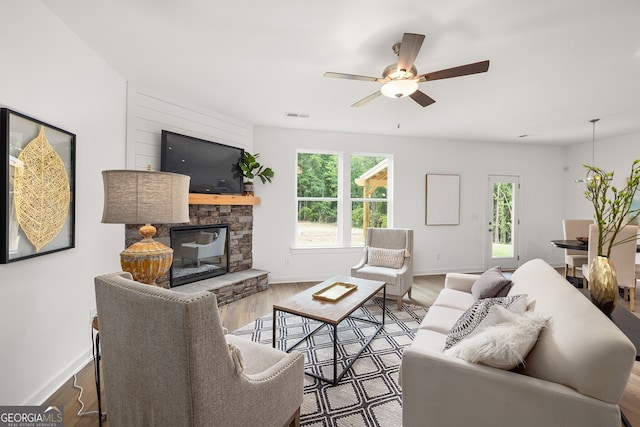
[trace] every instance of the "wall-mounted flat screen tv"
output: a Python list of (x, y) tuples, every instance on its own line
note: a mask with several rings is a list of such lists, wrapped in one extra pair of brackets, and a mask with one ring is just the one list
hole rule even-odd
[(162, 130), (161, 143), (161, 170), (191, 176), (190, 192), (195, 193), (222, 194), (243, 194), (243, 180), (238, 164), (244, 155), (244, 149)]

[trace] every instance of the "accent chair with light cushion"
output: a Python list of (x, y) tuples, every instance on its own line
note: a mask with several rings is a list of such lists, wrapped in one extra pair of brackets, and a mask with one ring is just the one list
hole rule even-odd
[(411, 287), (413, 283), (413, 229), (395, 229), (367, 228), (363, 256), (357, 265), (351, 268), (351, 276), (371, 280), (382, 281), (386, 283), (386, 295), (395, 297), (398, 309), (402, 308), (402, 299), (405, 294), (411, 295)]
[[(543, 260), (537, 259), (523, 264), (509, 277), (512, 283), (506, 295), (476, 299), (472, 292), (481, 275), (454, 273), (447, 274), (444, 287), (425, 316), (412, 343), (404, 349), (400, 374), (404, 427), (436, 426), (441, 427), (477, 426), (482, 427), (506, 426), (533, 427), (546, 426), (621, 427), (621, 416), (618, 404), (626, 386), (636, 355), (635, 347), (627, 337), (579, 291)], [(493, 272), (494, 280), (503, 280)]]
[(220, 322), (215, 294), (210, 292), (186, 294), (133, 281), (129, 272), (95, 277), (95, 287), (108, 419), (110, 427), (127, 426), (299, 426), (300, 408), (303, 400), (304, 356), (298, 352), (287, 353), (243, 338), (227, 334)]

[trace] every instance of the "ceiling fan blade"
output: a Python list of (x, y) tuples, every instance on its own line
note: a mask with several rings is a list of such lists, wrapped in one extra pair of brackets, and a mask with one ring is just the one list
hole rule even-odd
[(381, 95), (381, 93), (379, 90), (351, 105), (351, 107), (360, 107), (368, 103)]
[(473, 74), (486, 72), (489, 67), (489, 60), (460, 66), (425, 74), (417, 76), (420, 82), (463, 76)]
[(383, 80), (375, 77), (363, 76), (350, 74), (330, 72), (325, 72), (324, 77), (338, 78), (354, 80), (367, 81), (375, 82), (381, 80)]
[(409, 96), (412, 98), (412, 99), (423, 107), (425, 107), (432, 104), (436, 102), (435, 100), (419, 90), (418, 90)]
[(410, 71), (420, 50), (425, 37), (424, 35), (408, 33), (404, 33), (400, 48), (398, 55), (399, 58), (397, 67), (398, 71), (404, 70), (405, 72)]

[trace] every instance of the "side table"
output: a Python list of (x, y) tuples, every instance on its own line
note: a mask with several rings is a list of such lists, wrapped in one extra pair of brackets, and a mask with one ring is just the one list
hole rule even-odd
[(100, 363), (101, 358), (100, 351), (100, 344), (99, 329), (98, 318), (96, 314), (92, 320), (93, 337), (92, 342), (92, 347), (94, 366), (94, 373), (96, 388), (98, 408), (99, 427), (102, 427), (102, 423), (103, 415), (101, 405), (101, 386)]

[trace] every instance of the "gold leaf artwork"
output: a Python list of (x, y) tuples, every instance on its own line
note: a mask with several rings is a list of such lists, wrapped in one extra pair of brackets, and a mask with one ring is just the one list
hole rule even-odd
[(70, 190), (68, 176), (63, 162), (46, 138), (43, 125), (38, 136), (27, 144), (18, 157), (23, 163), (23, 167), (16, 169), (14, 179), (14, 201), (18, 223), (28, 239), (35, 247), (37, 253), (45, 245), (55, 238), (63, 227), (67, 217), (70, 203)]

